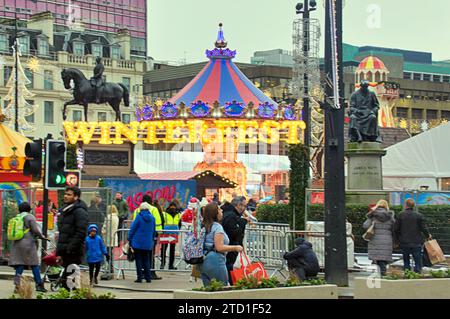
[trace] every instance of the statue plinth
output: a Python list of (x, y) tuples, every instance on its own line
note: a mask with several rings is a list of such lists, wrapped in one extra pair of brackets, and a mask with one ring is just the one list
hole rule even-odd
[[(380, 199), (386, 199), (387, 193), (383, 191), (382, 157), (387, 153), (382, 148), (381, 144), (376, 142), (363, 142), (361, 143), (348, 143), (346, 147), (345, 154), (348, 160), (347, 181), (347, 201), (351, 203), (359, 203), (366, 204), (375, 203)], [(361, 192), (361, 190), (367, 190), (367, 192)]]

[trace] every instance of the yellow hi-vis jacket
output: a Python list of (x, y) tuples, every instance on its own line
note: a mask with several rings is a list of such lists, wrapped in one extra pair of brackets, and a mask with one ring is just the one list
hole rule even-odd
[[(170, 229), (179, 229), (179, 226), (181, 218), (181, 214), (179, 213), (177, 213), (174, 217), (170, 214), (166, 212), (163, 212), (164, 220), (164, 228)], [(176, 225), (176, 228), (175, 227)]]
[[(156, 231), (159, 231), (163, 230), (161, 217), (157, 208), (151, 205), (150, 213), (152, 214), (155, 219), (155, 225)], [(135, 220), (137, 215), (140, 211), (140, 208), (137, 208), (134, 212), (133, 216), (133, 220)]]

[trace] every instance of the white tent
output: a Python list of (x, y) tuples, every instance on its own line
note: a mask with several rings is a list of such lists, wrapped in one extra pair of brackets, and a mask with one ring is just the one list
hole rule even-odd
[(387, 148), (387, 155), (382, 159), (383, 167), (383, 179), (384, 189), (391, 190), (419, 189), (422, 186), (428, 186), (430, 190), (440, 190), (440, 179), (450, 177), (450, 123), (447, 123)]

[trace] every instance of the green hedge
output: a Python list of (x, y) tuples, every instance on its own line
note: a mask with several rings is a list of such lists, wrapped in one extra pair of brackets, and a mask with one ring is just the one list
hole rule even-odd
[[(425, 205), (419, 207), (419, 212), (424, 214), (428, 228), (435, 239), (437, 239), (441, 247), (446, 254), (450, 253), (450, 205)], [(362, 239), (362, 236), (365, 231), (362, 227), (362, 225), (366, 219), (367, 210), (367, 205), (362, 205), (348, 204), (346, 208), (347, 221), (352, 224), (352, 230), (355, 237), (355, 252), (365, 252), (367, 249), (367, 242)], [(259, 221), (271, 223), (288, 223), (292, 229), (293, 223), (292, 212), (288, 205), (280, 204), (275, 205), (260, 205), (257, 209), (257, 217)], [(308, 208), (308, 221), (323, 221), (324, 210), (323, 205), (310, 205)], [(402, 206), (391, 206), (390, 208), (397, 215), (403, 210)], [(301, 221), (297, 218), (295, 229), (300, 229)], [(303, 214), (295, 214), (299, 216)]]

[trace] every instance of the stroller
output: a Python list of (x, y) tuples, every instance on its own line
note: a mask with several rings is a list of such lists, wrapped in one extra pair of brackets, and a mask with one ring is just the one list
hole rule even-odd
[(42, 260), (45, 265), (47, 265), (43, 278), (44, 282), (50, 282), (50, 287), (51, 291), (56, 291), (60, 288), (62, 288), (62, 279), (64, 271), (64, 267), (61, 266), (57, 261), (56, 251), (56, 247), (53, 243), (49, 242), (51, 251), (44, 251), (45, 255)]

